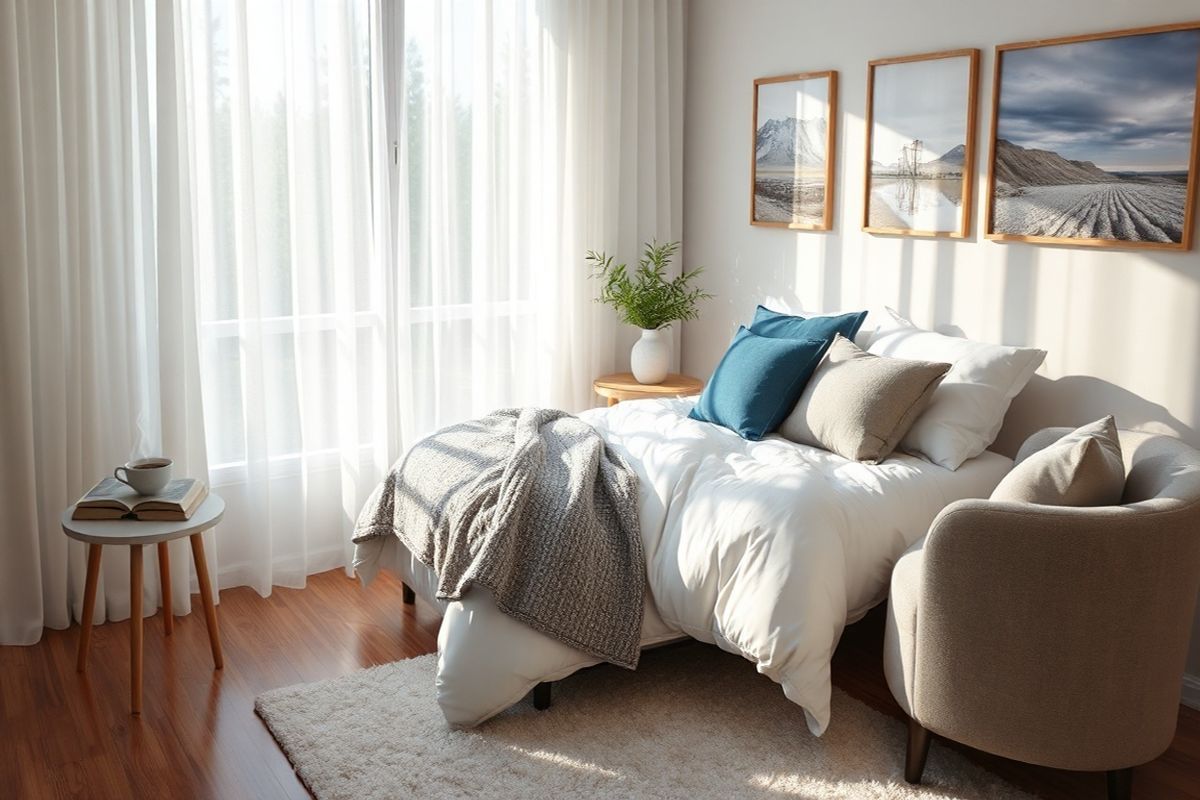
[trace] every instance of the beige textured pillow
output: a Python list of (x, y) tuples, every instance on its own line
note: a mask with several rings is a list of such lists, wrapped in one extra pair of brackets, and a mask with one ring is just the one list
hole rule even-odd
[(798, 443), (819, 446), (853, 460), (876, 464), (889, 455), (925, 408), (938, 384), (950, 368), (949, 364), (884, 357), (867, 353), (839, 334), (807, 385), (795, 407), (777, 431), (783, 436)]
[(990, 499), (994, 500), (1065, 506), (1107, 506), (1120, 504), (1125, 482), (1125, 472), (1116, 425), (1112, 415), (1079, 428), (1039, 451), (1032, 454), (1015, 466), (993, 491)]

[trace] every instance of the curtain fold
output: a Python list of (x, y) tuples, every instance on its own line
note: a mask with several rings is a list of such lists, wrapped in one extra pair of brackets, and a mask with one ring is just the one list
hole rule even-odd
[[(0, 6), (0, 81), (6, 88), (0, 119), (3, 145), (3, 269), (0, 278), (3, 313), (0, 418), (4, 457), (0, 471), (0, 507), (5, 508), (0, 538), (0, 643), (33, 643), (45, 627), (64, 628), (81, 614), (85, 545), (65, 538), (60, 526), (61, 511), (117, 465), (135, 456), (167, 454), (175, 459), (177, 474), (204, 477), (207, 473), (194, 331), (196, 322), (188, 267), (191, 251), (187, 179), (170, 161), (178, 119), (178, 71), (170, 48), (159, 48), (160, 26), (172, 22), (171, 10), (129, 0), (95, 3), (6, 0)], [(128, 552), (116, 547), (105, 549), (94, 622), (129, 617)], [(186, 542), (172, 543), (173, 604), (178, 613), (189, 612), (190, 557)], [(148, 615), (160, 605), (157, 580), (142, 589)], [(163, 160), (162, 138), (170, 140)]]

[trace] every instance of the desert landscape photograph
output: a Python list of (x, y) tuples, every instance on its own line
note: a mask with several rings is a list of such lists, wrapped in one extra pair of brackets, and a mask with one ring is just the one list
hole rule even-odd
[(752, 182), (753, 190), (752, 223), (818, 229), (828, 228), (827, 202), (830, 159), (831, 94), (835, 90), (835, 78), (827, 72), (810, 77), (773, 79), (761, 79), (755, 82), (755, 134)]
[(931, 235), (964, 235), (968, 217), (970, 176), (973, 166), (969, 144), (973, 141), (973, 109), (978, 51), (973, 50), (870, 62), (868, 186), (864, 228), (873, 233), (915, 233)]
[(1200, 27), (1002, 50), (995, 135), (992, 147), (992, 180), (989, 235), (1184, 246), (1190, 222), (1186, 217), (1192, 178), (1198, 68), (1200, 64)]

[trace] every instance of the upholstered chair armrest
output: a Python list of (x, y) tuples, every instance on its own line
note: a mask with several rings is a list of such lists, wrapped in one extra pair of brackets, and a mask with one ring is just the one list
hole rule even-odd
[[(1195, 605), (1200, 538), (1194, 528), (1195, 510), (1178, 504), (1077, 508), (972, 500), (953, 503), (935, 521), (926, 540), (916, 625), (914, 715), (928, 729), (984, 750), (1028, 762), (1085, 770), (1111, 769), (1147, 762), (1165, 750), (1173, 736), (1192, 611)], [(1190, 554), (1192, 563), (1181, 563), (1180, 553)]]

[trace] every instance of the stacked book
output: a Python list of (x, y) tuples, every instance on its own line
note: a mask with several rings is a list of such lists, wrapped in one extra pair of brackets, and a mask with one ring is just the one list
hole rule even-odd
[(134, 519), (139, 520), (182, 521), (188, 520), (209, 494), (205, 482), (189, 478), (170, 481), (160, 494), (149, 496), (139, 494), (130, 487), (114, 478), (104, 478), (77, 502), (72, 518), (82, 520)]

